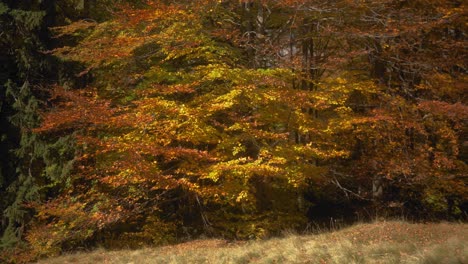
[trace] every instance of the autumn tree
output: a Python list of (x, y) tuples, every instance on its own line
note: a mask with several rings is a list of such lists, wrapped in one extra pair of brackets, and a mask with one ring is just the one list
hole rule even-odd
[[(28, 234), (28, 239), (39, 251), (50, 253), (65, 245), (72, 245), (112, 234), (128, 240), (157, 242), (176, 233), (195, 235), (200, 231), (240, 238), (259, 236), (304, 223), (308, 206), (302, 195), (309, 182), (322, 182), (327, 173), (327, 162), (348, 155), (348, 151), (333, 143), (329, 123), (344, 116), (342, 106), (353, 87), (340, 78), (329, 79), (337, 86), (325, 85), (323, 90), (296, 87), (297, 80), (319, 83), (319, 78), (311, 79), (310, 72), (289, 67), (279, 67), (282, 58), (271, 58), (268, 65), (249, 64), (251, 53), (241, 28), (227, 40), (219, 33), (232, 27), (229, 21), (222, 29), (212, 26), (222, 24), (224, 15), (235, 16), (236, 8), (231, 9), (208, 0), (205, 5), (197, 5), (151, 2), (143, 10), (124, 6), (115, 20), (100, 24), (82, 22), (56, 29), (60, 35), (71, 29), (94, 28), (78, 46), (58, 48), (55, 52), (60, 57), (84, 62), (95, 77), (97, 89), (88, 95), (85, 91), (76, 97), (73, 92), (63, 93), (65, 102), (59, 102), (59, 109), (47, 114), (40, 133), (81, 129), (78, 138), (83, 148), (74, 183), (55, 199), (38, 206), (38, 225)], [(325, 111), (329, 118), (313, 119), (311, 108)], [(93, 112), (93, 102), (109, 108)], [(307, 136), (310, 140), (301, 140), (291, 132)], [(309, 48), (306, 55), (299, 53), (293, 55), (315, 56)], [(156, 231), (156, 226), (166, 226), (167, 230)], [(50, 240), (50, 233), (58, 235)], [(59, 121), (58, 116), (68, 116)]]
[[(350, 99), (350, 106), (355, 112), (365, 114), (348, 125), (348, 136), (345, 141), (355, 144), (350, 164), (351, 174), (341, 174), (343, 182), (351, 179), (354, 193), (365, 194), (380, 206), (388, 206), (397, 204), (404, 209), (421, 212), (421, 215), (463, 215), (466, 190), (463, 178), (466, 169), (466, 165), (460, 151), (463, 147), (463, 121), (467, 117), (456, 113), (466, 112), (465, 100), (461, 94), (466, 89), (463, 84), (466, 78), (466, 54), (461, 48), (465, 42), (463, 21), (465, 6), (457, 1), (416, 1), (410, 2), (374, 1), (370, 3), (359, 3), (353, 9), (360, 19), (348, 25), (350, 29), (350, 40), (366, 54), (355, 61), (360, 74), (367, 72), (369, 77), (378, 85), (380, 93), (373, 98), (362, 97), (362, 93), (356, 94)], [(442, 112), (430, 112), (437, 108)]]
[[(0, 230), (0, 262), (9, 262), (16, 255), (12, 252), (18, 252), (24, 249), (24, 236), (34, 212), (28, 203), (46, 200), (64, 186), (74, 158), (74, 139), (69, 135), (49, 135), (42, 137), (32, 130), (40, 124), (39, 112), (49, 106), (46, 102), (51, 84), (59, 83), (70, 83), (69, 76), (73, 76), (70, 69), (48, 53), (58, 42), (52, 38), (48, 28), (65, 22), (72, 11), (79, 9), (74, 1), (47, 1), (3, 1), (0, 5), (0, 62), (0, 193), (2, 197), (0, 204), (2, 215)], [(68, 6), (69, 13), (64, 11), (63, 6)]]
[[(73, 75), (81, 79), (81, 85), (73, 85), (74, 79), (47, 86), (47, 109), (41, 112), (41, 124), (30, 131), (38, 138), (47, 140), (56, 163), (42, 163), (35, 172), (44, 172), (47, 194), (22, 205), (35, 214), (25, 229), (31, 256), (47, 256), (80, 246), (104, 245), (114, 247), (162, 244), (192, 238), (202, 234), (242, 239), (268, 236), (285, 229), (303, 227), (308, 220), (327, 215), (335, 207), (349, 210), (348, 218), (360, 210), (370, 212), (368, 218), (380, 213), (400, 214), (417, 209), (420, 217), (462, 217), (466, 213), (465, 160), (464, 140), (466, 113), (463, 90), (466, 77), (464, 45), (464, 5), (453, 1), (321, 1), (203, 1), (120, 1), (111, 12), (84, 8), (83, 16), (93, 14), (100, 19), (84, 19), (51, 29), (61, 46), (49, 52), (65, 65), (79, 65)], [(91, 1), (96, 7), (108, 2)]]

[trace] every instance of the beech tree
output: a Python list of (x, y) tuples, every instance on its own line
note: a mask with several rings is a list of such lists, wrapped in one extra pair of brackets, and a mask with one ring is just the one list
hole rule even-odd
[[(40, 198), (21, 203), (35, 215), (25, 228), (29, 258), (59, 254), (63, 250), (98, 244), (113, 247), (171, 243), (205, 234), (239, 239), (267, 237), (287, 228), (302, 228), (309, 220), (331, 216), (320, 206), (324, 204), (331, 209), (348, 207), (351, 213), (343, 217), (353, 217), (362, 210), (378, 214), (403, 214), (423, 218), (466, 217), (466, 147), (464, 141), (466, 110), (464, 94), (466, 75), (464, 5), (455, 1), (360, 1), (205, 1), (120, 1), (111, 12), (84, 6), (84, 14), (95, 14), (99, 19), (84, 19), (51, 29), (59, 42), (68, 44), (49, 51), (66, 65), (81, 64), (75, 78), (82, 78), (84, 85), (74, 87), (71, 80), (47, 86), (47, 107), (40, 112), (41, 124), (29, 130), (38, 138), (48, 139), (58, 160), (37, 169), (48, 175), (61, 175), (47, 180), (49, 193)], [(96, 7), (107, 2), (93, 1)]]
[[(45, 133), (77, 126), (85, 130), (79, 139), (87, 148), (79, 159), (85, 164), (76, 173), (89, 180), (75, 192), (77, 184), (60, 196), (37, 208), (44, 222), (53, 221), (66, 224), (69, 228), (58, 232), (64, 224), (48, 225), (49, 231), (40, 224), (29, 233), (28, 239), (41, 253), (56, 249), (55, 244), (76, 243), (102, 236), (105, 231), (154, 242), (165, 235), (148, 232), (158, 225), (168, 225), (168, 232), (181, 232), (176, 223), (209, 233), (238, 237), (263, 236), (273, 231), (304, 224), (308, 205), (302, 196), (309, 182), (323, 182), (327, 169), (326, 162), (348, 155), (348, 151), (333, 143), (329, 125), (345, 116), (343, 105), (352, 87), (347, 85), (344, 79), (334, 78), (335, 87), (327, 85), (328, 90), (312, 90), (295, 86), (296, 81), (313, 82), (302, 72), (280, 67), (263, 68), (259, 67), (247, 68), (242, 65), (243, 58), (238, 55), (244, 48), (245, 43), (240, 42), (239, 46), (230, 46), (215, 39), (219, 31), (205, 31), (206, 8), (212, 7), (211, 1), (205, 6), (166, 4), (154, 2), (145, 9), (124, 8), (119, 19), (98, 25), (84, 22), (57, 29), (64, 34), (66, 30), (94, 27), (93, 32), (75, 48), (66, 47), (55, 50), (57, 55), (87, 63), (89, 71), (94, 71), (99, 86), (97, 94), (110, 102), (97, 103), (102, 106), (116, 104), (120, 105), (89, 112), (94, 106), (91, 98), (67, 95), (61, 111), (47, 113), (42, 128), (36, 130)], [(81, 198), (76, 206), (86, 211), (78, 218), (76, 209), (68, 211), (70, 199), (78, 194)], [(327, 111), (328, 119), (311, 118), (311, 108)], [(109, 69), (113, 72), (132, 71), (130, 79), (121, 75), (108, 80)], [(59, 236), (51, 244), (50, 231)], [(137, 225), (122, 228), (129, 221)]]
[[(369, 74), (382, 88), (382, 94), (377, 103), (368, 103), (361, 111), (369, 113), (372, 117), (366, 117), (366, 124), (359, 120), (353, 131), (355, 145), (354, 156), (362, 161), (356, 163), (353, 158), (353, 176), (367, 174), (366, 178), (372, 178), (372, 194), (388, 204), (403, 204), (407, 209), (420, 210), (424, 214), (432, 210), (442, 214), (452, 214), (455, 207), (463, 206), (463, 200), (466, 190), (463, 186), (463, 175), (467, 167), (459, 153), (463, 140), (458, 121), (443, 124), (433, 120), (432, 104), (456, 113), (465, 112), (464, 99), (457, 94), (465, 89), (460, 86), (467, 74), (462, 69), (466, 63), (464, 52), (460, 50), (464, 30), (460, 20), (464, 11), (463, 5), (456, 1), (428, 2), (396, 3), (392, 1), (375, 1), (371, 4), (364, 4), (355, 9), (360, 11), (361, 22), (353, 25), (354, 38), (364, 44), (370, 64), (363, 69), (369, 69)], [(442, 87), (450, 87), (451, 95)], [(451, 59), (440, 60), (444, 55)], [(466, 117), (458, 116), (460, 121)], [(443, 97), (436, 91), (442, 91)], [(363, 188), (355, 186), (355, 190)]]

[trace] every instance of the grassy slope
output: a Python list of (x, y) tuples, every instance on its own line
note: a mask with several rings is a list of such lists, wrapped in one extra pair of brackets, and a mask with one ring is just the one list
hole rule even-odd
[(361, 224), (330, 233), (323, 233), (315, 235), (293, 235), (261, 241), (230, 243), (220, 240), (201, 240), (170, 246), (137, 250), (108, 251), (100, 250), (88, 253), (78, 253), (41, 261), (40, 264), (49, 263), (53, 264), (72, 263), (80, 264), (85, 263), (133, 263), (137, 264), (150, 263), (432, 263), (436, 264), (453, 263), (468, 263), (468, 231), (467, 224), (413, 224), (392, 221), (369, 224)]

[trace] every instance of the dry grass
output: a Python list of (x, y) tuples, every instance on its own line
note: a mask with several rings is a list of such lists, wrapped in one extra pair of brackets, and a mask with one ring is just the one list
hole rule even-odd
[(282, 238), (277, 238), (261, 241), (255, 241), (231, 243), (221, 240), (200, 240), (172, 246), (134, 250), (112, 251), (99, 250), (88, 253), (77, 253), (40, 261), (39, 264), (57, 264), (72, 263), (77, 264), (92, 263), (133, 264), (156, 263), (302, 263), (418, 263), (436, 264), (468, 263), (468, 230), (466, 224), (452, 224), (448, 223), (432, 224), (411, 224), (404, 222), (391, 221), (357, 225), (338, 231), (313, 235), (288, 235)]

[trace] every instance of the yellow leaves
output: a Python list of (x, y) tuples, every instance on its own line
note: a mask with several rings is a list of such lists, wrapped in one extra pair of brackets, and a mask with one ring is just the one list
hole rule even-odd
[(220, 175), (219, 171), (215, 170), (211, 171), (210, 171), (206, 178), (213, 180), (215, 182), (217, 182), (219, 180), (220, 176)]
[(211, 103), (212, 106), (210, 108), (211, 111), (216, 111), (228, 109), (232, 107), (239, 102), (236, 100), (243, 92), (244, 91), (238, 89), (234, 89), (227, 93), (214, 99)]
[(354, 112), (353, 111), (350, 107), (345, 106), (341, 106), (334, 109), (334, 111), (340, 115), (342, 117), (347, 117)]
[[(88, 36), (75, 47), (67, 47), (59, 48), (53, 51), (54, 54), (63, 58), (83, 62), (92, 67), (105, 66), (117, 62), (125, 64), (127, 63), (119, 60), (132, 57), (135, 49), (149, 42), (157, 42), (161, 47), (161, 51), (166, 54), (166, 61), (172, 60), (192, 54), (199, 53), (193, 57), (202, 56), (203, 51), (196, 48), (203, 42), (209, 40), (202, 37), (200, 25), (198, 19), (194, 14), (175, 5), (166, 5), (159, 3), (157, 4), (149, 4), (151, 8), (138, 10), (126, 6), (121, 10), (122, 14), (112, 21), (98, 24), (85, 21), (79, 21), (67, 26), (54, 28), (58, 33), (59, 37), (92, 28), (94, 29)], [(143, 32), (141, 29), (142, 25), (144, 28)]]
[(224, 181), (240, 181), (245, 183), (252, 177), (256, 175), (261, 175), (265, 177), (280, 177), (285, 163), (286, 163), (285, 159), (280, 157), (265, 157), (254, 160), (250, 158), (240, 157), (239, 158), (217, 163), (209, 168), (209, 171), (205, 177), (217, 182), (223, 177)]
[(225, 75), (225, 73), (221, 67), (215, 67), (217, 68), (213, 68), (212, 71), (209, 72), (206, 77), (210, 79), (214, 79), (221, 78)]
[(230, 82), (236, 83), (236, 79), (240, 77), (238, 74), (237, 69), (234, 69), (227, 65), (227, 64), (220, 61), (212, 62), (205, 65), (200, 65), (195, 68), (200, 78), (204, 82), (211, 82), (217, 80), (226, 80)]
[(343, 85), (348, 83), (347, 80), (341, 77), (337, 77), (335, 80), (335, 82), (339, 85)]
[(242, 191), (238, 194), (236, 198), (236, 202), (239, 203), (244, 202), (249, 200), (248, 197), (249, 196), (248, 192), (244, 190), (245, 191)]
[(235, 156), (240, 153), (244, 152), (246, 149), (244, 145), (243, 147), (243, 145), (239, 143), (238, 145), (233, 147), (232, 155)]
[(164, 61), (169, 62), (181, 58), (185, 58), (193, 60), (198, 60), (213, 61), (213, 57), (215, 49), (212, 47), (213, 43), (205, 34), (201, 28), (201, 26), (197, 20), (181, 21), (183, 20), (174, 23), (159, 33), (155, 38), (165, 56)]
[[(286, 165), (288, 161), (289, 160), (284, 157), (278, 156), (270, 156), (268, 162), (271, 166), (275, 166), (278, 167), (274, 170), (278, 172), (281, 171), (278, 169), (282, 166)], [(262, 152), (261, 155), (263, 154)]]
[(294, 152), (297, 154), (296, 159), (304, 158), (309, 159), (314, 158), (318, 158), (323, 160), (327, 160), (337, 158), (346, 158), (349, 154), (349, 150), (339, 150), (336, 146), (318, 143), (318, 144), (310, 143), (304, 145), (298, 145), (294, 146)]

